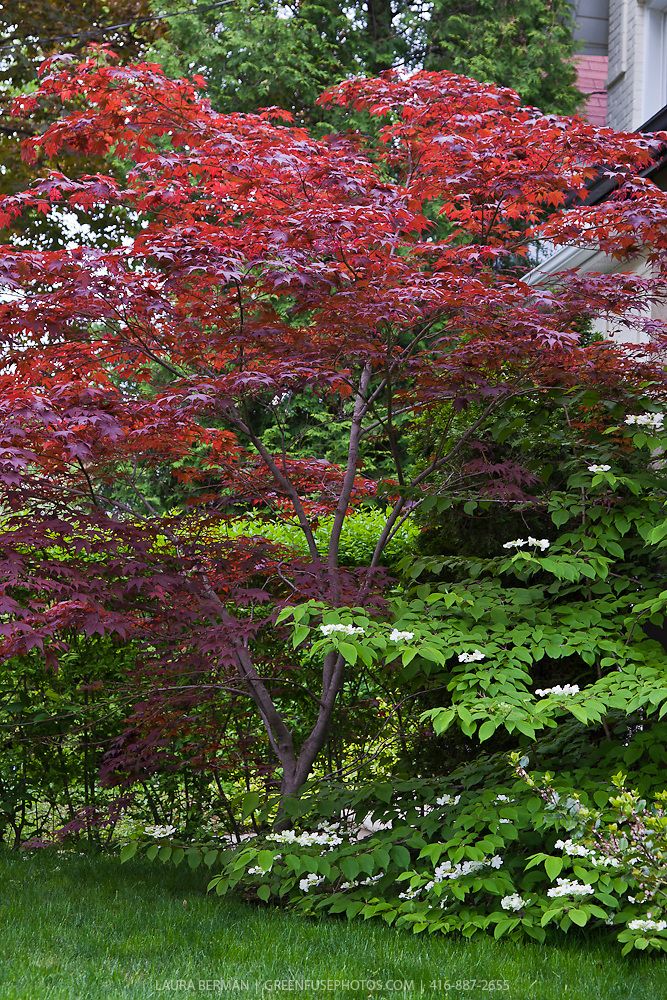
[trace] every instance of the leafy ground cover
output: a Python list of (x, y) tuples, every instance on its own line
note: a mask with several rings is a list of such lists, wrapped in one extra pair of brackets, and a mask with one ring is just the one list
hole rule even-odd
[[(121, 867), (115, 859), (53, 853), (25, 854), (1, 852), (3, 954), (0, 966), (0, 996), (5, 1000), (112, 1000), (118, 998), (245, 996), (456, 997), (479, 999), (496, 994), (515, 1000), (645, 1000), (654, 1000), (667, 994), (667, 973), (663, 963), (646, 955), (624, 960), (613, 947), (573, 934), (557, 946), (523, 945), (480, 938), (470, 941), (411, 935), (375, 923), (361, 924), (332, 919), (308, 920), (279, 911), (205, 895), (205, 874), (133, 861)], [(326, 981), (325, 986), (309, 985), (306, 981)]]

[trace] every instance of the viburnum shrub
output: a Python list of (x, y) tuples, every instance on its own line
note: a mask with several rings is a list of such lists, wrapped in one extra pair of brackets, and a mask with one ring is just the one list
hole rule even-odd
[(582, 791), (546, 772), (536, 779), (525, 770), (526, 757), (514, 761), (519, 778), (513, 781), (510, 768), (472, 766), (473, 775), (453, 774), (449, 792), (429, 781), (400, 781), (361, 788), (331, 787), (327, 796), (303, 796), (294, 826), (278, 832), (247, 836), (238, 843), (182, 843), (174, 826), (140, 829), (122, 848), (123, 861), (143, 852), (150, 859), (219, 869), (209, 882), (209, 890), (223, 895), (233, 890), (313, 914), (324, 912), (364, 918), (377, 917), (415, 932), (458, 932), (468, 937), (480, 932), (544, 940), (550, 932), (589, 925), (616, 935), (625, 954), (633, 948), (667, 950), (665, 793), (651, 803), (622, 787), (622, 775), (609, 788), (597, 783)]
[[(549, 537), (531, 536), (498, 542), (498, 556), (490, 559), (405, 559), (416, 580), (396, 589), (389, 619), (371, 618), (360, 608), (334, 614), (311, 601), (280, 613), (292, 623), (294, 645), (308, 644), (314, 653), (332, 644), (351, 666), (389, 661), (395, 699), (440, 697), (442, 705), (411, 719), (413, 741), (426, 719), (434, 724), (439, 773), (406, 779), (400, 760), (374, 781), (366, 777), (373, 761), (357, 761), (354, 778), (344, 784), (315, 782), (286, 808), (291, 826), (275, 833), (266, 830), (278, 804), (253, 791), (244, 800), (243, 813), (256, 818), (257, 826), (239, 837), (183, 845), (175, 828), (165, 842), (141, 830), (123, 849), (124, 858), (145, 850), (149, 856), (216, 869), (209, 887), (220, 893), (243, 891), (266, 901), (277, 899), (303, 910), (380, 918), (415, 931), (507, 934), (544, 940), (548, 932), (586, 926), (616, 934), (625, 954), (633, 948), (667, 950), (667, 823), (664, 786), (667, 724), (667, 651), (645, 631), (664, 620), (667, 596), (658, 572), (667, 535), (667, 470), (658, 456), (667, 443), (660, 412), (622, 414), (610, 407), (605, 420), (589, 426), (587, 447), (571, 457), (570, 475), (545, 501)], [(458, 767), (449, 764), (460, 739), (466, 747)], [(452, 561), (458, 577), (453, 583), (441, 578)], [(540, 516), (540, 506), (523, 504), (526, 518)]]
[[(560, 388), (601, 387), (617, 402), (645, 390), (656, 400), (665, 382), (659, 363), (660, 325), (650, 312), (663, 295), (666, 195), (641, 175), (667, 137), (617, 133), (523, 107), (515, 92), (444, 72), (347, 81), (320, 97), (321, 103), (368, 114), (369, 132), (314, 137), (275, 107), (252, 114), (217, 114), (203, 94), (204, 79), (171, 80), (155, 65), (122, 66), (100, 49), (81, 62), (47, 60), (36, 91), (15, 101), (14, 113), (29, 119), (45, 106), (61, 117), (23, 145), (26, 156), (43, 164), (44, 177), (0, 202), (0, 224), (28, 226), (31, 215), (69, 210), (80, 217), (121, 205), (132, 229), (110, 249), (82, 236), (80, 244), (49, 252), (11, 241), (0, 249), (2, 566), (2, 655), (6, 661), (38, 650), (53, 670), (75, 635), (104, 635), (132, 649), (139, 693), (125, 730), (106, 755), (106, 778), (125, 782), (146, 774), (196, 712), (199, 699), (229, 696), (253, 704), (274, 759), (268, 773), (283, 793), (278, 825), (320, 758), (345, 691), (366, 686), (368, 662), (417, 658), (442, 665), (454, 640), (447, 607), (468, 606), (465, 590), (390, 606), (384, 552), (408, 520), (447, 482), (468, 483), (503, 500), (492, 455), (461, 464), (509, 405)], [(454, 703), (432, 717), (440, 731), (455, 717), (471, 735), (489, 723), (528, 734), (570, 711), (601, 719), (610, 700), (628, 697), (611, 674), (602, 676), (594, 698), (533, 700), (522, 682), (525, 644), (540, 626), (528, 621), (526, 638), (508, 634), (503, 695), (466, 664), (454, 677)], [(534, 289), (520, 280), (536, 240), (560, 245), (583, 240), (622, 261), (642, 251), (651, 273), (564, 274), (556, 289)], [(609, 566), (609, 550), (546, 552), (532, 545), (500, 553), (499, 573), (517, 574), (529, 608), (531, 576), (598, 586)], [(314, 397), (347, 431), (341, 463), (293, 452), (285, 400)], [(386, 512), (371, 555), (362, 566), (343, 565), (340, 546), (347, 516), (361, 503)], [(251, 510), (259, 517), (299, 522), (307, 555), (265, 537), (228, 538), (224, 524)], [(444, 445), (418, 458), (406, 454), (404, 430), (413, 421), (445, 406), (457, 417)], [(656, 348), (587, 343), (580, 336), (583, 318), (598, 315), (652, 332)], [(173, 478), (185, 486), (189, 504), (167, 513), (153, 503), (153, 483)], [(69, 176), (60, 168), (62, 154), (99, 163), (101, 172)], [(586, 204), (589, 185), (604, 176), (613, 191), (603, 204)], [(480, 649), (477, 633), (467, 625), (456, 654)], [(333, 518), (324, 553), (315, 534), (322, 517)], [(497, 604), (501, 586), (491, 580), (485, 609)]]

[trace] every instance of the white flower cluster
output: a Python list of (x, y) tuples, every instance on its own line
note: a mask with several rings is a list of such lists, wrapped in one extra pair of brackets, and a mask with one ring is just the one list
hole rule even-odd
[(519, 894), (514, 893), (503, 897), (501, 900), (501, 906), (504, 910), (513, 911), (519, 911), (527, 905), (527, 901), (522, 898)]
[(515, 547), (520, 548), (526, 546), (526, 545), (540, 548), (543, 551), (549, 548), (550, 544), (549, 539), (537, 539), (530, 536), (526, 540), (522, 539), (518, 539), (507, 542), (503, 544), (503, 548), (507, 549)]
[(629, 922), (627, 926), (630, 930), (651, 931), (662, 931), (667, 929), (667, 921), (663, 920), (656, 920), (649, 918), (647, 919), (636, 919)]
[(364, 629), (361, 627), (357, 627), (350, 625), (336, 623), (332, 624), (320, 625), (320, 630), (326, 637), (334, 633), (341, 633), (350, 636), (364, 633)]
[(502, 859), (498, 854), (489, 859), (485, 859), (480, 861), (469, 860), (458, 863), (455, 865), (448, 861), (441, 864), (435, 869), (434, 878), (423, 887), (426, 892), (430, 891), (434, 885), (447, 879), (457, 879), (477, 872), (489, 866), (495, 869), (500, 868), (503, 863)]
[(588, 471), (595, 474), (609, 472), (612, 466), (605, 464), (598, 465), (594, 464), (589, 466), (588, 467)]
[(408, 889), (400, 893), (399, 894), (399, 899), (406, 900), (411, 900), (418, 896), (421, 890), (418, 888), (413, 889)]
[(446, 793), (436, 799), (436, 806), (457, 805), (460, 800), (460, 795), (452, 796)]
[(265, 875), (265, 870), (260, 866), (253, 866), (247, 870), (247, 875)]
[(590, 862), (594, 867), (611, 867), (616, 868), (620, 866), (620, 862), (616, 857), (592, 854), (588, 857)]
[(340, 845), (343, 839), (335, 833), (325, 830), (320, 830), (312, 832), (305, 832), (298, 834), (292, 828), (281, 832), (268, 835), (267, 839), (280, 843), (291, 844), (295, 844), (303, 847), (307, 847), (315, 845), (326, 845), (333, 847)]
[(662, 430), (664, 422), (664, 413), (645, 413), (647, 414), (630, 415), (625, 418), (626, 425), (634, 425), (640, 427), (646, 427), (653, 430)]
[(368, 813), (364, 818), (359, 829), (357, 839), (362, 839), (373, 834), (386, 830), (390, 830), (394, 827), (392, 819), (385, 821), (374, 819), (372, 813)]
[(164, 838), (172, 836), (176, 833), (176, 827), (169, 825), (162, 826), (158, 825), (146, 827), (144, 832), (148, 835), (157, 838)]
[(291, 392), (283, 392), (282, 394), (274, 396), (271, 401), (271, 406), (276, 407), (288, 402), (291, 397)]
[(342, 883), (340, 887), (342, 890), (346, 890), (372, 884), (384, 877), (385, 872), (380, 872), (376, 874), (363, 879)]
[(578, 685), (566, 684), (564, 685), (556, 685), (550, 688), (542, 689), (536, 689), (535, 694), (539, 697), (546, 697), (552, 694), (570, 696), (579, 693), (580, 689)]
[(463, 652), (458, 655), (458, 661), (461, 663), (466, 663), (484, 660), (486, 655), (477, 649), (472, 652)]
[(593, 889), (592, 885), (583, 883), (573, 880), (558, 878), (556, 881), (557, 885), (547, 890), (547, 896), (552, 898), (566, 896), (570, 895), (577, 896), (589, 895), (593, 893)]
[(577, 844), (571, 840), (562, 841), (562, 839), (556, 841), (554, 846), (556, 850), (561, 850), (569, 856), (586, 857), (593, 853), (590, 849), (581, 844)]
[(311, 873), (299, 881), (299, 888), (304, 892), (308, 892), (313, 887), (317, 886), (324, 880), (324, 876), (318, 876)]
[(570, 840), (558, 840), (555, 844), (555, 849), (561, 850), (570, 857), (586, 857), (594, 867), (619, 867), (619, 862), (617, 858), (596, 853), (592, 848), (589, 848), (582, 844), (578, 844)]
[(414, 638), (414, 633), (409, 631), (402, 631), (394, 628), (389, 636), (390, 641), (408, 641)]

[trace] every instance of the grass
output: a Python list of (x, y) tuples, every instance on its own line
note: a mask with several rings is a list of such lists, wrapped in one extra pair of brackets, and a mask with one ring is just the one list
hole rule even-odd
[[(484, 938), (467, 941), (411, 935), (376, 923), (348, 923), (328, 918), (316, 922), (273, 908), (261, 908), (204, 894), (207, 874), (137, 861), (121, 866), (114, 859), (41, 853), (29, 855), (0, 852), (1, 916), (0, 999), (8, 1000), (114, 1000), (118, 998), (145, 998), (282, 997), (353, 997), (362, 998), (447, 997), (480, 1000), (497, 995), (514, 1000), (655, 1000), (667, 996), (667, 975), (663, 964), (647, 956), (623, 960), (615, 947), (578, 936), (550, 946), (521, 945)], [(358, 980), (349, 988), (331, 983), (321, 988), (283, 981), (298, 980)], [(492, 990), (480, 986), (480, 980), (506, 980), (509, 988)], [(413, 984), (399, 989), (397, 980)]]

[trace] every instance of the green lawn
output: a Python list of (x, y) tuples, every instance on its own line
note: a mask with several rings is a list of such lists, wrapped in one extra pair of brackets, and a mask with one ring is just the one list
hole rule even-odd
[[(472, 942), (410, 935), (375, 923), (348, 923), (331, 919), (312, 921), (274, 909), (266, 909), (205, 895), (206, 874), (136, 862), (121, 866), (114, 860), (42, 853), (31, 855), (0, 853), (2, 909), (0, 1000), (151, 998), (274, 997), (429, 997), (486, 998), (495, 994), (515, 1000), (659, 1000), (667, 996), (667, 975), (663, 965), (645, 956), (622, 961), (617, 950), (601, 944), (585, 944), (580, 936), (549, 947), (477, 939)], [(320, 988), (294, 982), (300, 980), (358, 980), (349, 989), (331, 982)], [(480, 989), (480, 981), (507, 980), (509, 989)], [(413, 983), (403, 990), (398, 981)]]

